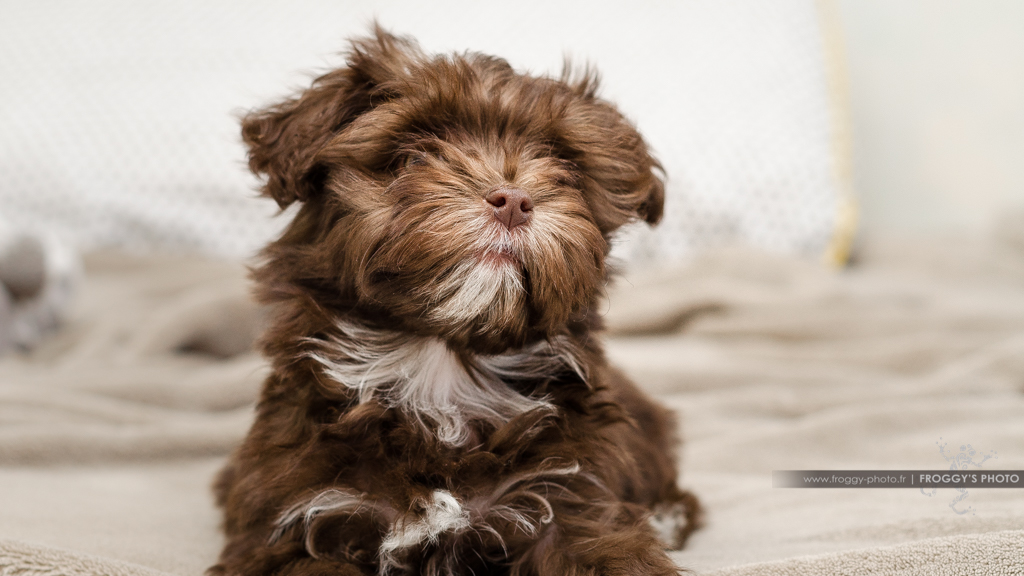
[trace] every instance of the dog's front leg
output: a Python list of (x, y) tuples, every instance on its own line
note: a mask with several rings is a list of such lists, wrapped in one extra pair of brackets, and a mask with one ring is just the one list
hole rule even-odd
[(330, 559), (304, 557), (287, 561), (283, 564), (268, 564), (256, 565), (250, 561), (243, 564), (218, 564), (209, 570), (207, 574), (221, 576), (344, 576), (370, 576), (373, 572), (367, 572), (355, 565), (346, 562)]
[(664, 546), (647, 522), (645, 511), (633, 505), (618, 503), (599, 508), (600, 514), (580, 514), (578, 510), (563, 515), (547, 526), (541, 536), (517, 563), (520, 573), (550, 576), (677, 576), (680, 570), (664, 551)]
[(273, 573), (276, 576), (368, 576), (367, 572), (352, 564), (346, 562), (329, 559), (304, 558), (290, 563)]
[(269, 542), (269, 531), (256, 529), (246, 533), (237, 534), (230, 538), (217, 564), (208, 569), (207, 576), (376, 576), (376, 571), (371, 562), (361, 561), (367, 558), (348, 558), (343, 555), (335, 554), (312, 556), (306, 548), (306, 544), (299, 539), (287, 539), (271, 544)]

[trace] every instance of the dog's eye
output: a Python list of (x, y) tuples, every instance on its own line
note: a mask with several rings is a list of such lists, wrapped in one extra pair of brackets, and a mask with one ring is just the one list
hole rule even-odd
[(443, 155), (433, 147), (417, 147), (404, 149), (397, 156), (393, 165), (400, 169), (406, 169), (413, 166), (421, 166), (433, 164), (444, 161)]
[(425, 161), (421, 154), (414, 153), (402, 154), (396, 154), (383, 168), (387, 171), (395, 173), (403, 171), (410, 167), (425, 164)]
[(408, 168), (413, 166), (417, 166), (426, 164), (426, 160), (425, 156), (421, 153), (413, 153), (405, 156), (400, 164), (402, 168)]

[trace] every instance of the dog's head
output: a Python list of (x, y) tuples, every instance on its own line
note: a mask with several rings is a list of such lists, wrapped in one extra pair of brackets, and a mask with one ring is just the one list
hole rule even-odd
[(373, 36), (353, 42), (346, 67), (324, 74), (299, 96), (244, 117), (242, 130), (252, 171), (267, 178), (263, 191), (283, 208), (295, 202), (304, 203), (285, 234), (264, 252), (267, 263), (258, 275), (271, 298), (299, 287), (314, 291), (320, 306), (337, 306), (408, 331), (441, 337), (453, 345), (494, 352), (551, 336), (586, 317), (603, 283), (610, 235), (624, 223), (639, 218), (653, 224), (661, 217), (664, 187), (644, 140), (612, 105), (596, 97), (594, 76), (564, 74), (561, 80), (518, 74), (503, 60), (478, 54), (427, 56), (414, 43), (377, 29)]

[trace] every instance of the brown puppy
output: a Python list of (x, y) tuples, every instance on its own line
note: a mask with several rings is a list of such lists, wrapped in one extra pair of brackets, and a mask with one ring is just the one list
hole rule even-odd
[(412, 43), (377, 29), (372, 37), (353, 42), (346, 67), (323, 75), (298, 97), (246, 116), (242, 125), (251, 169), (267, 179), (263, 192), (283, 206), (303, 203), (282, 237), (268, 246), (254, 275), (261, 299), (276, 306), (276, 318), (262, 345), (274, 368), (261, 396), (256, 423), (216, 483), (228, 541), (213, 575), (500, 574), (521, 575), (676, 574), (659, 536), (678, 548), (697, 524), (697, 499), (677, 488), (672, 418), (607, 363), (595, 333), (601, 328), (597, 300), (609, 274), (604, 263), (613, 231), (637, 217), (655, 224), (662, 213), (663, 185), (643, 139), (612, 105), (597, 98), (593, 74), (559, 80), (519, 75), (502, 59), (476, 54), (427, 56)]

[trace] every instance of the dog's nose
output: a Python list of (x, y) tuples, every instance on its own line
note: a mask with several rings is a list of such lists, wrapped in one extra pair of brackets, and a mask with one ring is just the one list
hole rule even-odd
[(518, 226), (526, 224), (532, 218), (533, 205), (532, 198), (524, 191), (517, 188), (506, 188), (502, 187), (490, 192), (486, 197), (486, 201), (494, 207), (494, 217), (510, 230)]

